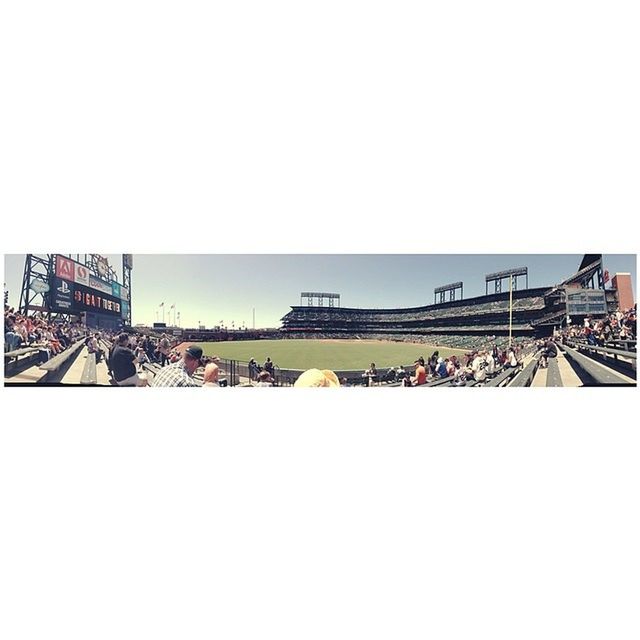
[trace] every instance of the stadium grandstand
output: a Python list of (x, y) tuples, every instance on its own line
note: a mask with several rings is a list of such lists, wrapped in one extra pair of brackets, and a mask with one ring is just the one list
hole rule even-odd
[[(419, 307), (384, 309), (342, 308), (339, 294), (303, 292), (300, 305), (292, 307), (283, 319), (281, 329), (241, 330), (139, 326), (131, 327), (131, 254), (123, 256), (124, 282), (118, 282), (112, 268), (100, 256), (74, 257), (55, 254), (40, 257), (28, 254), (19, 309), (5, 305), (5, 386), (49, 385), (76, 386), (180, 386), (203, 387), (248, 386), (344, 386), (421, 387), (636, 386), (636, 311), (628, 274), (616, 274), (612, 282), (621, 287), (604, 288), (609, 279), (600, 254), (586, 254), (575, 274), (556, 285), (529, 288), (527, 267), (486, 275), (486, 295), (464, 299), (461, 281), (436, 288), (434, 295), (441, 302)], [(390, 345), (399, 358), (412, 357), (401, 365), (377, 367), (373, 361), (366, 370), (340, 367), (303, 369), (280, 367), (268, 356), (262, 365), (253, 358), (240, 359), (237, 355), (262, 345), (265, 351), (286, 348), (294, 359), (305, 352), (316, 363), (327, 343), (343, 352), (354, 346), (382, 354)], [(343, 357), (342, 365), (353, 365), (356, 361)], [(526, 280), (525, 288), (518, 288), (518, 278)], [(335, 350), (331, 362), (337, 363)]]
[[(473, 347), (478, 341), (490, 336), (499, 343), (508, 342), (510, 338), (540, 338), (552, 335), (554, 329), (572, 321), (580, 322), (586, 317), (603, 317), (618, 306), (615, 290), (604, 291), (604, 275), (601, 254), (586, 254), (576, 273), (560, 284), (533, 288), (502, 290), (501, 281), (510, 278), (515, 286), (518, 276), (527, 276), (527, 267), (486, 275), (488, 293), (488, 282), (495, 282), (496, 291), (477, 297), (447, 301), (421, 307), (382, 309), (320, 307), (309, 305), (294, 306), (282, 319), (282, 334), (291, 337), (353, 338), (353, 336), (441, 344), (463, 348)], [(463, 283), (456, 283), (448, 288), (461, 288)], [(579, 304), (574, 303), (576, 297), (581, 299)], [(437, 288), (435, 293), (442, 293), (442, 288)]]

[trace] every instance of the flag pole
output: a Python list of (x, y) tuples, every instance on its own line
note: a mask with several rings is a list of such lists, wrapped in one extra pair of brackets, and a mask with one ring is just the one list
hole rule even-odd
[(510, 276), (509, 300), (509, 346), (512, 347), (512, 322), (513, 300), (513, 275)]

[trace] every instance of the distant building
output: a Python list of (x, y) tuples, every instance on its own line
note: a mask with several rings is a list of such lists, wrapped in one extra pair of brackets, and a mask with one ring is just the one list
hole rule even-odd
[(630, 273), (616, 273), (612, 280), (612, 287), (618, 291), (618, 301), (620, 309), (624, 310), (633, 308), (635, 303), (633, 292), (631, 277)]

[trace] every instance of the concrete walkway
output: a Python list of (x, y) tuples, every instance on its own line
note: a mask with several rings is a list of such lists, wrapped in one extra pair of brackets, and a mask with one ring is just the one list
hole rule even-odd
[(540, 368), (539, 366), (535, 374), (532, 382), (530, 386), (533, 387), (547, 387), (547, 369)]
[(564, 387), (583, 387), (582, 382), (569, 363), (563, 353), (558, 350), (558, 354), (557, 361), (560, 372), (560, 376)]
[(61, 381), (64, 384), (79, 384), (81, 380), (82, 375), (88, 353), (87, 347), (83, 347), (74, 361), (66, 372)]

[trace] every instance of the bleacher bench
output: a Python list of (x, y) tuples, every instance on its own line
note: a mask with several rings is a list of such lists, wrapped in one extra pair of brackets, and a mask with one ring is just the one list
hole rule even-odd
[(497, 387), (501, 386), (504, 382), (508, 381), (512, 378), (514, 378), (521, 369), (520, 367), (509, 367), (500, 372), (500, 373), (487, 381), (483, 386), (488, 387)]
[(61, 353), (55, 356), (46, 362), (40, 365), (40, 369), (49, 372), (47, 373), (55, 372), (73, 356), (77, 354), (80, 349), (84, 346), (84, 339), (80, 339)]
[(5, 361), (14, 358), (18, 358), (21, 356), (40, 351), (40, 347), (23, 347), (9, 352), (5, 352), (4, 355)]
[(40, 358), (40, 347), (23, 347), (12, 351), (4, 353), (5, 375), (15, 373), (19, 370), (27, 368), (37, 363)]
[(514, 378), (510, 385), (512, 387), (529, 387), (534, 377), (539, 365), (539, 357), (534, 357)]
[[(594, 384), (598, 386), (624, 386), (635, 385), (635, 382), (631, 383), (620, 376), (623, 375), (630, 377), (631, 371), (626, 374), (619, 374), (614, 369), (608, 368), (594, 359), (582, 353), (576, 348), (564, 344), (561, 347), (566, 357), (579, 369), (587, 376), (587, 385)], [(589, 346), (589, 350), (597, 353), (602, 348), (596, 348)]]

